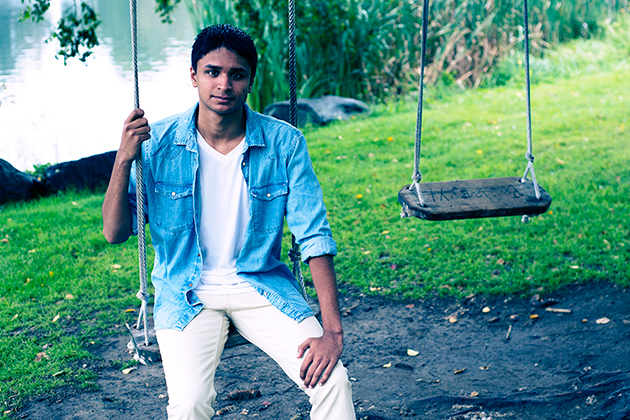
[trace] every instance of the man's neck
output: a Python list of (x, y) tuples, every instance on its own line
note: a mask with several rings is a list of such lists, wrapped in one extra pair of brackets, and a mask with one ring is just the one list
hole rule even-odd
[(245, 135), (246, 129), (245, 123), (246, 119), (246, 115), (244, 107), (239, 111), (225, 115), (218, 114), (214, 112), (208, 111), (203, 112), (201, 108), (198, 110), (197, 121), (197, 129), (207, 143), (216, 150), (224, 155), (229, 153), (238, 145)]

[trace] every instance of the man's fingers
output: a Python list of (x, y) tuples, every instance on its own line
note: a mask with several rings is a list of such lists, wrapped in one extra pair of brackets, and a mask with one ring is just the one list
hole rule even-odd
[(319, 381), (319, 384), (322, 385), (326, 383), (332, 373), (333, 369), (335, 368), (335, 364), (329, 363)]
[(298, 359), (303, 357), (304, 353), (310, 348), (312, 340), (312, 338), (307, 338), (299, 347), (298, 345), (298, 350), (297, 357)]
[(309, 352), (303, 362), (300, 368), (300, 378), (305, 382), (308, 375), (308, 372), (312, 363), (312, 357)]
[(144, 116), (144, 111), (141, 109), (137, 108), (132, 111), (126, 120), (125, 123), (130, 123)]

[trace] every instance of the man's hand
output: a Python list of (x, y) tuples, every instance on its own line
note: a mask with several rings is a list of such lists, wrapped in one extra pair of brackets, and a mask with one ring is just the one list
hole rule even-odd
[(298, 358), (302, 358), (307, 350), (309, 350), (305, 357), (300, 369), (300, 376), (307, 388), (314, 388), (318, 383), (323, 384), (327, 381), (340, 358), (343, 348), (343, 331), (339, 308), (336, 276), (332, 257), (328, 255), (309, 258), (309, 265), (312, 277), (318, 296), (322, 320), (323, 336), (310, 338), (304, 341), (298, 348)]
[(145, 112), (140, 109), (134, 109), (125, 121), (120, 148), (117, 152), (109, 184), (102, 207), (103, 233), (107, 241), (111, 243), (120, 243), (126, 241), (132, 233), (132, 217), (128, 201), (128, 188), (132, 163), (139, 153), (142, 143), (150, 138), (150, 129), (147, 119), (143, 118)]
[(306, 352), (300, 371), (300, 378), (304, 381), (304, 385), (308, 388), (313, 388), (318, 384), (323, 385), (328, 379), (339, 359), (343, 350), (343, 334), (325, 331), (322, 337), (307, 338), (298, 348), (298, 358), (302, 358)]
[(121, 161), (130, 162), (134, 160), (138, 154), (142, 143), (150, 138), (150, 129), (147, 118), (143, 118), (145, 112), (141, 109), (134, 109), (125, 121), (123, 129), (121, 144), (117, 154)]

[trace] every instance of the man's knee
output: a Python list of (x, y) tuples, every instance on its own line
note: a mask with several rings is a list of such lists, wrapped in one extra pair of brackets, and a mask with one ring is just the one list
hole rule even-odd
[(348, 376), (347, 369), (343, 365), (339, 360), (328, 379), (324, 385), (317, 385), (314, 389), (316, 392), (320, 387), (322, 392), (324, 395), (332, 394), (351, 395), (351, 384)]
[(216, 396), (214, 396), (197, 392), (193, 392), (181, 396), (175, 400), (169, 398), (169, 404), (167, 408), (168, 418), (170, 420), (204, 420), (209, 419), (214, 416), (214, 411), (211, 406)]

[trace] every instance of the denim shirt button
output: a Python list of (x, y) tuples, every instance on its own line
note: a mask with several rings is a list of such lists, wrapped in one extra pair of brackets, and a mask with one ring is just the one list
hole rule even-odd
[(270, 193), (267, 193), (267, 196), (268, 198), (272, 196), (271, 195)]

